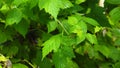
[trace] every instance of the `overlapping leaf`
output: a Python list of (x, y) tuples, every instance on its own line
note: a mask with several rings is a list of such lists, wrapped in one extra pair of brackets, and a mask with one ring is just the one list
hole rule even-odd
[(57, 26), (57, 22), (53, 21), (49, 21), (51, 22), (48, 22), (47, 26), (48, 30), (48, 34), (49, 33), (55, 30)]
[(43, 46), (42, 53), (42, 58), (43, 58), (47, 55), (53, 50), (55, 53), (57, 51), (60, 45), (61, 40), (61, 36), (60, 35), (57, 35), (53, 36), (48, 40), (44, 43), (43, 44), (44, 48)]
[(57, 16), (60, 10), (60, 8), (64, 8), (62, 9), (67, 8), (68, 8), (72, 6), (72, 3), (70, 1), (66, 0), (39, 0), (39, 8), (42, 9), (44, 8), (46, 12), (47, 12), (52, 15), (56, 20), (57, 18)]
[(21, 21), (22, 17), (22, 12), (18, 9), (13, 9), (9, 11), (6, 18), (6, 25), (11, 25), (15, 23), (17, 24)]

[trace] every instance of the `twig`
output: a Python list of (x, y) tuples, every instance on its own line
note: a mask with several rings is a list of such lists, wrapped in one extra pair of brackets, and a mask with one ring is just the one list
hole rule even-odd
[(63, 29), (68, 36), (69, 34), (69, 33), (65, 28), (63, 24), (58, 20), (57, 21)]

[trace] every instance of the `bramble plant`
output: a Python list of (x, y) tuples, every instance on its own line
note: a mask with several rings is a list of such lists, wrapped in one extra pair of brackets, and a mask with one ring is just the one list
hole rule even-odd
[(9, 68), (120, 68), (120, 0), (105, 0), (105, 2), (104, 2), (97, 0), (0, 0), (0, 68), (4, 67)]

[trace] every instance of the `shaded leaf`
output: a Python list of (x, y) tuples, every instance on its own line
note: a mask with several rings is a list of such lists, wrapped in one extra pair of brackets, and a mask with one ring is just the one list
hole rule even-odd
[(26, 34), (27, 34), (29, 26), (29, 23), (27, 21), (23, 20), (19, 23), (14, 25), (15, 30), (19, 32), (24, 38)]
[(30, 8), (31, 9), (37, 5), (39, 0), (29, 0)]
[(107, 46), (103, 45), (95, 45), (95, 50), (99, 51), (101, 53), (107, 58), (108, 58), (110, 54), (110, 50)]
[[(78, 68), (75, 63), (72, 62), (71, 59), (72, 57), (73, 59), (74, 55), (72, 48), (67, 47), (63, 47), (63, 48), (58, 50), (53, 56), (53, 61), (55, 65), (56, 68)], [(76, 65), (73, 65), (74, 63)]]

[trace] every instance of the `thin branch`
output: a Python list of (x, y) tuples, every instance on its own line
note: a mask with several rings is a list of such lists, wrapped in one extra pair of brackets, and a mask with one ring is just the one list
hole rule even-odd
[(57, 21), (63, 29), (68, 36), (69, 34), (69, 33), (65, 28), (63, 24), (58, 20)]

